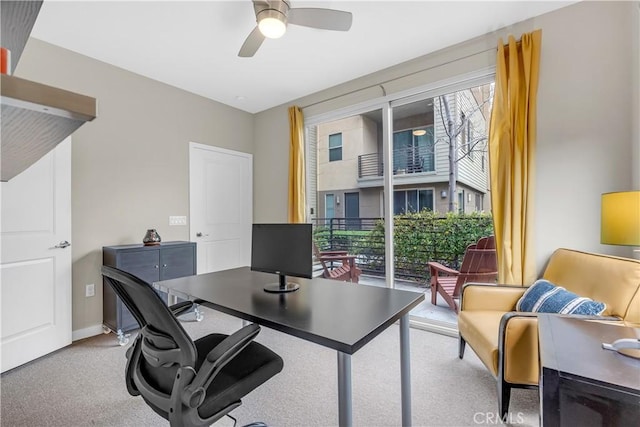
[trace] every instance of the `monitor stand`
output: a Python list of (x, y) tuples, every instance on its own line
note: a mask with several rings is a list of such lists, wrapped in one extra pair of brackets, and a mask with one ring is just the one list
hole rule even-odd
[(286, 293), (295, 291), (299, 288), (299, 284), (286, 281), (286, 276), (281, 274), (279, 276), (279, 283), (271, 283), (264, 286), (264, 291), (271, 293)]

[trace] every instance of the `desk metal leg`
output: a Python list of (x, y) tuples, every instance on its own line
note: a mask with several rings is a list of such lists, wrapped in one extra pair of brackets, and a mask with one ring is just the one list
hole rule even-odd
[(352, 427), (352, 393), (351, 370), (351, 355), (338, 351), (337, 352), (338, 376), (339, 422), (339, 426), (344, 427)]
[(177, 303), (177, 296), (169, 292), (167, 295), (168, 301), (167, 301), (169, 306), (173, 305)]
[(409, 314), (406, 314), (400, 318), (400, 344), (401, 378), (401, 390), (402, 412), (402, 426), (411, 426), (411, 384), (410, 361), (410, 344), (409, 321)]

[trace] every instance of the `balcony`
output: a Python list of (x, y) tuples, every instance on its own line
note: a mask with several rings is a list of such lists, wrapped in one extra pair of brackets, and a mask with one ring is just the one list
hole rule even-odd
[[(393, 170), (394, 175), (411, 174), (427, 172), (434, 172), (434, 156), (433, 149), (421, 146), (412, 146), (393, 150), (394, 167)], [(363, 178), (382, 177), (384, 172), (384, 167), (382, 153), (371, 153), (358, 156), (358, 177)]]

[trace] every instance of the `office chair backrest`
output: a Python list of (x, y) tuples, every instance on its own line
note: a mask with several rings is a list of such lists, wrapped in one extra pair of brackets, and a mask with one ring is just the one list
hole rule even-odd
[[(169, 368), (173, 365), (173, 370), (177, 369), (177, 365), (195, 367), (197, 356), (197, 351), (194, 343), (167, 306), (149, 284), (135, 276), (113, 267), (102, 266), (102, 274), (139, 323), (144, 340), (142, 351), (151, 371)], [(167, 377), (166, 373), (151, 374), (155, 377)], [(164, 384), (170, 394), (173, 377), (171, 383)]]
[(172, 427), (200, 427), (209, 426), (241, 404), (241, 398), (282, 370), (283, 364), (282, 358), (266, 347), (253, 341), (261, 329), (257, 324), (249, 324), (231, 335), (212, 333), (193, 342), (174, 315), (148, 283), (128, 273), (112, 267), (102, 266), (102, 273), (107, 283), (111, 286), (139, 323), (141, 329), (133, 344), (127, 351), (127, 363), (125, 378), (127, 389), (132, 396), (141, 396), (150, 407), (161, 416), (169, 421)]

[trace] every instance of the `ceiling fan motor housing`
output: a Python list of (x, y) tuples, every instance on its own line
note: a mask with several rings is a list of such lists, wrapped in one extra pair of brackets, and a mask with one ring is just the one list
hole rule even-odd
[(286, 24), (287, 18), (288, 13), (290, 8), (290, 4), (286, 1), (273, 1), (267, 2), (257, 1), (253, 3), (256, 16), (256, 19), (258, 23), (263, 19), (268, 17), (273, 18), (280, 20)]

